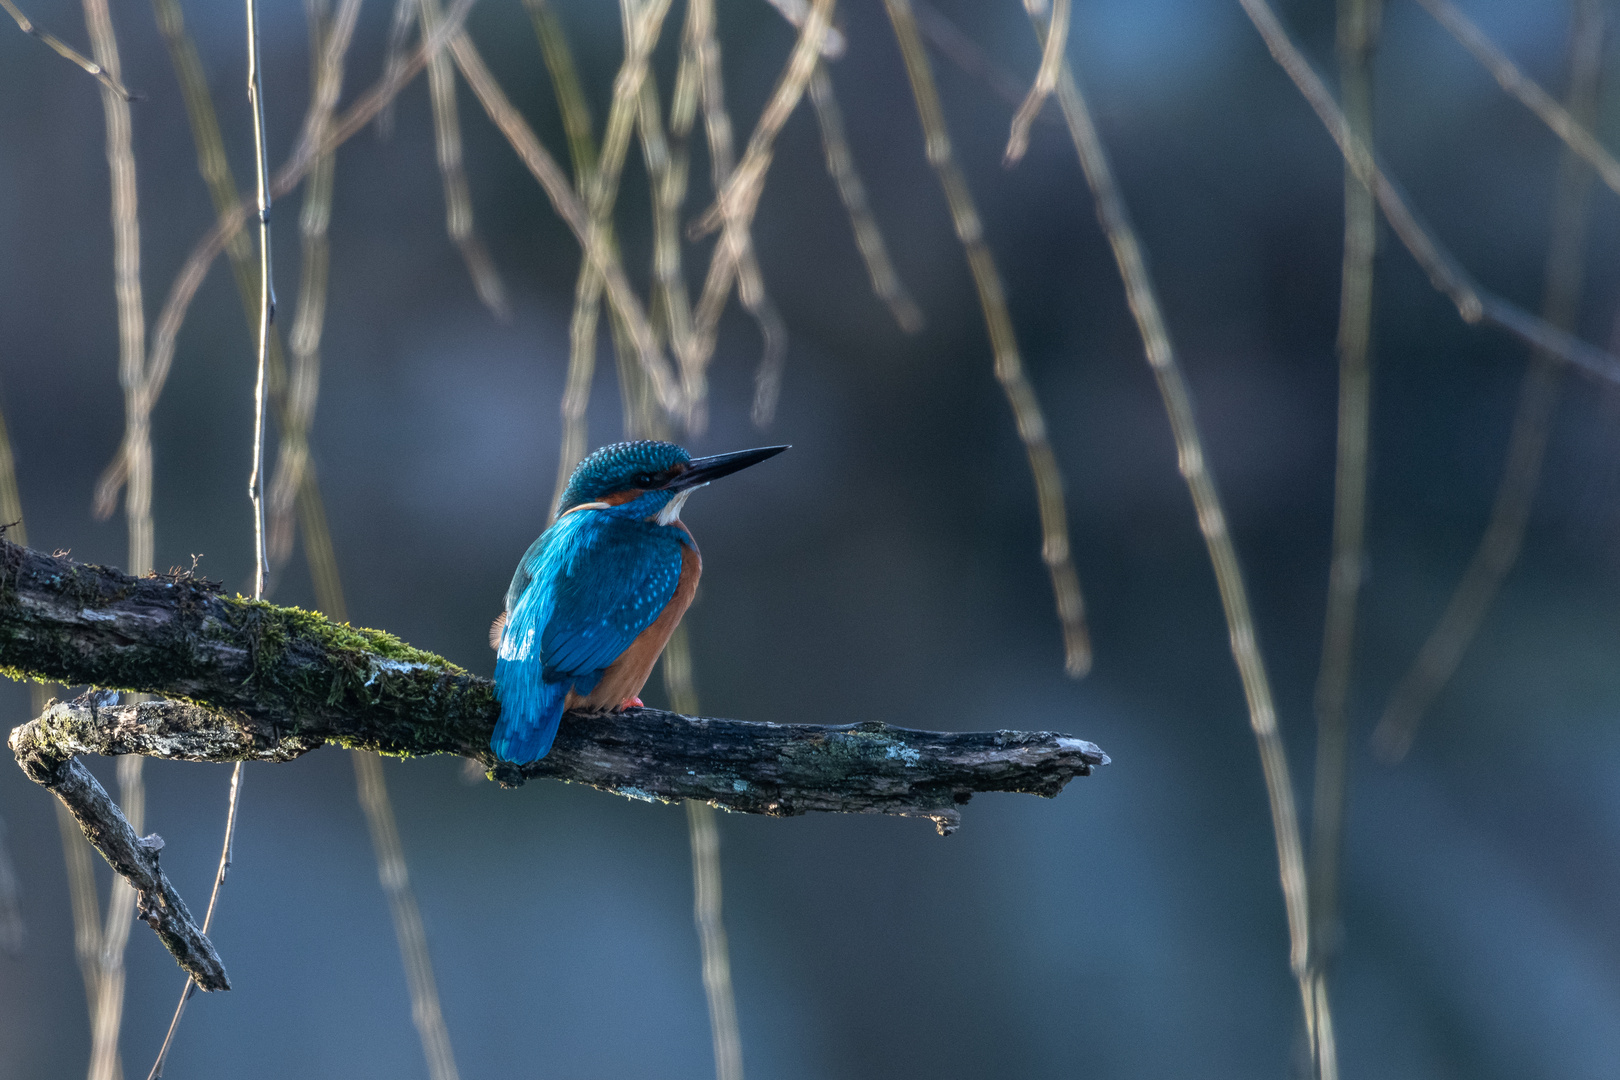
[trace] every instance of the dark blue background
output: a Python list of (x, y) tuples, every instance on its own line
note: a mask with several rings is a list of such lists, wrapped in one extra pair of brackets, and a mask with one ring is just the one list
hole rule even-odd
[[(699, 453), (791, 441), (791, 454), (702, 492), (687, 510), (708, 568), (690, 623), (704, 711), (758, 720), (1059, 729), (1097, 741), (1115, 762), (1054, 800), (981, 796), (948, 841), (915, 820), (722, 818), (728, 929), (746, 1061), (754, 1078), (1243, 1077), (1287, 1075), (1300, 1029), (1265, 793), (1211, 575), (1154, 386), (1063, 129), (1042, 123), (1019, 169), (999, 165), (1011, 107), (936, 56), (952, 136), (981, 208), (1062, 468), (1098, 658), (1085, 682), (1064, 679), (1030, 480), (880, 4), (846, 0), (849, 53), (832, 71), (877, 214), (929, 326), (907, 339), (871, 295), (805, 109), (786, 125), (755, 230), (765, 277), (793, 335), (780, 418), (766, 434), (746, 422), (757, 334), (734, 307), (720, 336), (711, 431), (690, 442)], [(1520, 565), (1401, 768), (1375, 764), (1364, 737), (1458, 579), (1488, 515), (1526, 350), (1495, 330), (1465, 326), (1386, 233), (1378, 265), (1370, 567), (1352, 702), (1355, 734), (1336, 1025), (1346, 1077), (1599, 1077), (1620, 1057), (1620, 800), (1617, 398), (1581, 378), (1569, 381)], [(1342, 173), (1334, 148), (1233, 2), (1079, 0), (1070, 54), (1092, 98), (1180, 345), (1247, 575), (1303, 802), (1308, 798), (1332, 497)], [(480, 670), (492, 666), (484, 631), (551, 498), (577, 248), (463, 85), (461, 111), (478, 222), (514, 299), (510, 325), (486, 315), (445, 232), (424, 82), (404, 93), (392, 142), (357, 136), (338, 157), (324, 382), (314, 442), (352, 617)], [(683, 812), (548, 783), (502, 792), (446, 760), (385, 763), (462, 1075), (705, 1077), (712, 1074)], [(324, 749), (289, 765), (248, 767), (237, 856), (214, 934), (238, 989), (192, 1004), (169, 1076), (425, 1076), (393, 933), (345, 754)], [(90, 520), (90, 491), (122, 435), (101, 109), (94, 83), (6, 24), (0, 26), (0, 377), (32, 544), (118, 565), (125, 526)], [(1392, 0), (1377, 65), (1380, 146), (1423, 214), (1483, 283), (1532, 308), (1539, 299), (1557, 142), (1413, 5)], [(247, 476), (251, 343), (228, 273), (217, 267), (196, 302), (155, 420), (157, 565), (190, 564), (238, 588), (251, 571)], [(77, 1075), (90, 1046), (54, 815), (47, 794), (0, 766), (0, 802), (29, 920), (26, 953), (0, 962), (0, 1078)], [(146, 5), (114, 5), (135, 113), (147, 310), (154, 316), (185, 253), (212, 221), (175, 83)], [(201, 904), (217, 851), (227, 769), (152, 763), (148, 822), (184, 895)], [(719, 12), (738, 141), (750, 127), (794, 36), (763, 2), (724, 0)], [(556, 153), (563, 147), (547, 80), (520, 4), (485, 0), (468, 23), (495, 71)], [(238, 7), (188, 3), (239, 178), (251, 175)], [(182, 979), (151, 933), (134, 928), (123, 1048), (126, 1076), (145, 1075)], [(281, 2), (265, 13), (272, 157), (292, 148), (309, 84), (300, 6)], [(1490, 0), (1467, 8), (1536, 77), (1561, 92), (1566, 8)], [(1605, 344), (1616, 312), (1616, 200), (1595, 190), (1582, 333)], [(600, 122), (621, 45), (609, 4), (560, 3)], [(1038, 55), (1019, 3), (944, 5), (995, 60), (1027, 79)], [(628, 269), (646, 287), (646, 182), (632, 151), (619, 218)], [(370, 3), (361, 18), (347, 96), (378, 76), (390, 5)], [(1332, 71), (1332, 5), (1289, 3), (1282, 13), (1323, 70)], [(290, 325), (298, 267), (296, 198), (277, 217), (278, 287)], [(590, 415), (593, 446), (621, 436), (606, 341)], [(28, 13), (73, 42), (87, 41), (76, 4), (35, 0)], [(276, 598), (314, 602), (296, 557)], [(12, 723), (26, 718), (25, 690), (0, 695)], [(1613, 78), (1599, 134), (1614, 142)], [(669, 40), (656, 68), (668, 99)]]

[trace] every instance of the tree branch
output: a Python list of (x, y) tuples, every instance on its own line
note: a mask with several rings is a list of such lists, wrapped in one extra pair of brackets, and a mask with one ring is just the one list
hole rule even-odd
[(479, 760), (503, 786), (543, 776), (650, 801), (700, 800), (730, 811), (785, 817), (812, 811), (877, 813), (930, 818), (944, 835), (959, 826), (959, 807), (980, 791), (1022, 792), (1049, 797), (1109, 758), (1089, 741), (1048, 732), (941, 733), (909, 730), (875, 722), (836, 726), (787, 725), (689, 717), (651, 709), (568, 717), (548, 758), (523, 766), (496, 760), (488, 744), (499, 710), (489, 681), (382, 632), (333, 623), (316, 613), (223, 595), (219, 585), (182, 573), (142, 578), (33, 551), (0, 538), (0, 675), (163, 695), (174, 700), (110, 707), (94, 695), (48, 706), (42, 716), (13, 730), (8, 744), (27, 774), (62, 797), (108, 862), (144, 892), (161, 895), (154, 924), (180, 963), (208, 989), (227, 986), (217, 957), (157, 868), (155, 849), (136, 839), (123, 816), (74, 756), (136, 754), (188, 761), (289, 760), (329, 742), (399, 756), (451, 753)]

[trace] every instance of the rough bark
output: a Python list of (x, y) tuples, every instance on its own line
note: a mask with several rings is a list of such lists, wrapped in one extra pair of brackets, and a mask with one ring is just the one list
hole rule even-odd
[(168, 700), (113, 707), (99, 694), (50, 705), (40, 717), (13, 730), (8, 743), (26, 773), (64, 798), (102, 854), (138, 887), (163, 898), (155, 925), (178, 960), (208, 988), (225, 986), (223, 968), (157, 869), (155, 848), (136, 839), (112, 801), (73, 759), (76, 754), (138, 754), (189, 761), (289, 760), (329, 742), (399, 756), (451, 753), (477, 759), (505, 786), (544, 776), (650, 801), (701, 800), (730, 811), (788, 816), (817, 810), (929, 817), (944, 835), (958, 827), (960, 806), (981, 790), (1052, 795), (1109, 758), (1088, 741), (1049, 732), (940, 733), (908, 730), (874, 722), (835, 726), (786, 725), (688, 717), (652, 709), (567, 717), (549, 757), (522, 767), (495, 759), (488, 744), (499, 710), (489, 681), (382, 632), (333, 623), (318, 614), (224, 595), (218, 585), (181, 573), (143, 578), (26, 549), (0, 538), (0, 675), (163, 695)]

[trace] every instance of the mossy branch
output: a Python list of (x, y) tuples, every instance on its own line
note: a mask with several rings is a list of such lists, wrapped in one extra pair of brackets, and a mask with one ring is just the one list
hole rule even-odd
[[(69, 793), (52, 782), (80, 754), (139, 754), (189, 761), (289, 760), (328, 742), (402, 757), (447, 753), (478, 759), (505, 786), (542, 776), (653, 801), (700, 800), (729, 811), (787, 816), (813, 811), (880, 813), (929, 818), (943, 835), (958, 827), (959, 807), (980, 791), (1024, 792), (1049, 797), (1109, 758), (1088, 741), (1048, 732), (939, 733), (902, 729), (875, 722), (836, 726), (787, 725), (689, 717), (651, 709), (567, 717), (549, 757), (522, 767), (495, 759), (488, 744), (499, 710), (490, 681), (382, 632), (331, 622), (319, 614), (223, 595), (219, 586), (183, 573), (143, 578), (30, 550), (0, 538), (0, 675), (157, 694), (173, 700), (104, 706), (96, 696), (50, 705), (40, 717), (13, 730), (8, 743), (24, 770), (68, 801)], [(121, 873), (126, 872), (107, 847), (97, 845)]]

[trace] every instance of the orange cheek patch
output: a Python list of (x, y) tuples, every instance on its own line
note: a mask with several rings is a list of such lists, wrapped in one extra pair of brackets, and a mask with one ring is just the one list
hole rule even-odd
[(621, 505), (632, 501), (646, 494), (646, 489), (633, 488), (606, 496), (602, 501), (603, 505), (610, 506)]

